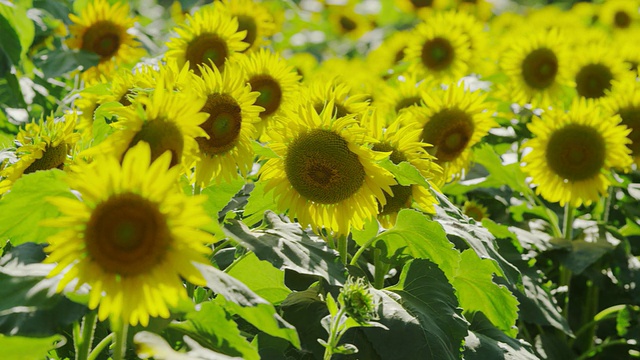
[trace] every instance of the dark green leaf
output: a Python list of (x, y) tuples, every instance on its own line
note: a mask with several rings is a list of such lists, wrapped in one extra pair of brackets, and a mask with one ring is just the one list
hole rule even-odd
[(465, 343), (464, 358), (470, 360), (503, 359), (516, 360), (534, 360), (539, 358), (534, 354), (530, 344), (516, 339), (511, 338), (495, 327), (481, 311), (474, 314), (469, 330), (469, 334), (465, 339)]
[[(4, 13), (8, 13), (11, 14), (11, 11), (0, 11), (0, 34), (2, 34), (2, 41), (0, 41), (0, 54), (4, 54), (9, 61), (9, 65), (18, 65), (19, 63), (22, 49), (18, 35), (16, 31)], [(5, 9), (6, 5), (0, 3), (0, 10)]]
[(573, 273), (578, 274), (582, 273), (585, 269), (602, 257), (605, 254), (612, 251), (615, 247), (607, 242), (606, 241), (596, 242), (589, 242), (582, 240), (576, 240), (571, 242), (572, 249), (562, 260), (563, 264), (569, 268)]
[(133, 340), (136, 346), (136, 352), (142, 359), (151, 358), (158, 360), (242, 360), (242, 357), (233, 357), (218, 353), (202, 347), (199, 343), (187, 336), (184, 337), (184, 343), (191, 349), (185, 353), (175, 351), (163, 338), (158, 335), (151, 332), (143, 331), (136, 333)]
[(325, 303), (320, 297), (320, 287), (316, 285), (306, 290), (292, 293), (289, 296), (281, 305), (281, 309), (283, 313), (283, 318), (297, 329), (299, 334), (303, 351), (309, 353), (313, 353), (316, 358), (322, 358), (324, 351), (324, 347), (319, 344), (317, 339), (325, 339), (329, 336), (321, 325), (321, 321), (328, 313), (327, 307)]
[(85, 69), (92, 67), (98, 64), (100, 58), (97, 54), (84, 51), (74, 51), (58, 49), (40, 57), (34, 61), (35, 65), (39, 67), (47, 78), (54, 78), (65, 74), (76, 69), (81, 66)]
[(280, 270), (289, 269), (302, 274), (318, 275), (324, 278), (332, 285), (340, 285), (346, 281), (344, 266), (340, 263), (337, 252), (328, 248), (324, 242), (302, 231), (299, 224), (283, 222), (275, 213), (268, 210), (265, 214), (263, 230), (251, 230), (242, 222), (231, 219), (225, 225), (224, 229), (228, 236), (235, 240), (241, 245), (253, 251), (259, 259), (268, 261)]

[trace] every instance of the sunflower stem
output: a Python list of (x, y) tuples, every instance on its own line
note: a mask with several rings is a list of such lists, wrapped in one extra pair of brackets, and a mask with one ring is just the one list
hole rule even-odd
[(340, 258), (342, 262), (345, 266), (348, 265), (348, 240), (347, 236), (343, 235), (339, 235), (338, 238), (338, 249), (340, 256)]
[(374, 256), (374, 284), (373, 284), (376, 289), (382, 289), (384, 286), (384, 277), (387, 272), (387, 265), (382, 262), (381, 250), (377, 248), (373, 248)]
[(351, 265), (356, 265), (359, 258), (364, 252), (368, 248), (378, 239), (378, 236), (373, 236), (375, 237), (370, 238), (364, 245), (359, 248), (351, 259), (350, 264)]
[(113, 344), (113, 360), (121, 360), (125, 359), (126, 352), (128, 325), (128, 323), (121, 321), (123, 320), (118, 320), (118, 323), (115, 328), (114, 332), (115, 334)]
[(95, 360), (104, 349), (107, 345), (113, 341), (114, 335), (115, 334), (111, 333), (108, 335), (99, 342), (91, 352), (88, 357), (87, 360)]
[[(566, 295), (564, 300), (563, 309), (563, 314), (566, 320), (567, 318), (568, 320), (570, 285), (572, 275), (571, 270), (565, 266), (561, 264), (560, 267), (560, 272), (559, 287), (563, 287), (566, 286)], [(565, 207), (563, 223), (563, 236), (565, 240), (569, 241), (573, 241), (573, 224), (575, 213), (574, 208), (571, 204), (567, 203)]]
[(94, 331), (96, 326), (97, 320), (97, 311), (89, 311), (84, 317), (81, 329), (81, 333), (79, 337), (75, 339), (76, 343), (76, 360), (87, 360), (89, 356), (90, 351), (93, 340)]

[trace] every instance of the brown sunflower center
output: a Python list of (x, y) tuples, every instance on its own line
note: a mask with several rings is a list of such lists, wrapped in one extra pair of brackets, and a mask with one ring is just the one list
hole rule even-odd
[(198, 75), (200, 75), (200, 71), (197, 65), (209, 65), (211, 61), (221, 71), (229, 54), (227, 43), (216, 34), (210, 33), (205, 33), (196, 37), (188, 44), (185, 56), (187, 61), (189, 61), (189, 67)]
[(349, 150), (347, 141), (341, 136), (329, 130), (315, 129), (296, 138), (288, 147), (288, 153), (285, 159), (285, 172), (292, 186), (300, 195), (312, 201), (323, 204), (334, 204), (349, 198), (359, 190), (365, 179), (365, 171), (357, 155)]
[(430, 7), (433, 3), (433, 0), (410, 0), (411, 4), (416, 8)]
[(262, 116), (268, 116), (277, 111), (280, 106), (282, 99), (282, 90), (278, 82), (274, 78), (269, 75), (257, 75), (250, 78), (249, 82), (251, 86), (252, 91), (256, 91), (260, 93), (259, 97), (257, 99), (255, 104), (264, 108), (265, 110), (259, 114)]
[(632, 20), (630, 15), (627, 12), (623, 11), (617, 11), (614, 15), (614, 23), (616, 27), (621, 28), (628, 28), (630, 25)]
[(226, 94), (210, 94), (201, 112), (209, 113), (209, 117), (201, 126), (209, 136), (209, 140), (203, 137), (196, 138), (201, 151), (207, 155), (211, 156), (227, 152), (234, 147), (236, 143), (241, 130), (242, 116), (241, 109), (236, 100)]
[(619, 110), (619, 114), (622, 119), (621, 124), (627, 126), (631, 131), (628, 137), (633, 143), (626, 145), (631, 149), (634, 156), (640, 155), (640, 107), (635, 107), (631, 106)]
[(463, 210), (464, 214), (468, 216), (476, 221), (480, 222), (485, 216), (483, 209), (473, 204), (466, 204)]
[(441, 37), (437, 37), (424, 43), (422, 47), (421, 58), (423, 65), (429, 69), (435, 71), (441, 71), (448, 68), (454, 60), (455, 51), (449, 40)]
[(184, 146), (184, 140), (181, 131), (173, 122), (158, 119), (153, 121), (148, 121), (143, 124), (141, 128), (135, 135), (131, 141), (128, 148), (129, 149), (136, 145), (138, 142), (143, 141), (150, 145), (151, 153), (151, 161), (154, 161), (166, 151), (170, 151), (172, 156), (170, 166), (174, 166), (180, 164)]
[(116, 54), (121, 44), (121, 29), (115, 24), (110, 21), (99, 21), (89, 27), (82, 36), (82, 50), (88, 51), (100, 55), (102, 61), (109, 59)]
[(550, 169), (559, 176), (570, 181), (579, 181), (588, 179), (597, 175), (600, 171), (604, 163), (606, 150), (604, 140), (599, 132), (595, 129), (588, 126), (577, 124), (570, 124), (554, 132), (550, 137), (546, 151), (546, 159)]
[(590, 64), (581, 68), (576, 77), (576, 88), (579, 95), (586, 98), (599, 98), (604, 96), (606, 91), (610, 90), (612, 85), (613, 75), (609, 67), (602, 64)]
[(86, 246), (89, 256), (106, 272), (119, 274), (124, 276), (141, 274), (147, 272), (162, 263), (171, 246), (172, 238), (166, 217), (160, 210), (158, 205), (137, 194), (131, 193), (111, 195), (107, 200), (97, 205), (93, 211), (88, 222), (84, 233)]
[(444, 109), (433, 115), (423, 128), (422, 137), (423, 142), (434, 145), (430, 150), (435, 150), (435, 155), (438, 162), (449, 162), (455, 160), (466, 148), (473, 135), (474, 129), (474, 124), (471, 116), (459, 109), (455, 108)]
[[(379, 211), (380, 215), (385, 215), (397, 213), (402, 209), (410, 207), (411, 203), (411, 197), (412, 193), (411, 186), (399, 185), (391, 185), (392, 195), (385, 193), (386, 204), (382, 207), (379, 202)], [(374, 151), (387, 152), (391, 152), (389, 159), (396, 165), (407, 160), (405, 155), (394, 147), (385, 142), (375, 144), (372, 148)]]
[(133, 89), (128, 89), (121, 97), (118, 101), (120, 103), (124, 106), (128, 106), (132, 104), (131, 102), (131, 98), (136, 95), (135, 94), (132, 90)]
[(394, 60), (394, 64), (398, 64), (399, 63), (404, 59), (405, 55), (405, 51), (406, 47), (402, 47), (404, 48), (398, 50), (395, 55)]
[(23, 173), (26, 174), (32, 173), (36, 171), (53, 169), (54, 168), (63, 169), (67, 154), (68, 150), (68, 146), (65, 142), (53, 147), (47, 146), (45, 149), (41, 158), (37, 159), (24, 170)]
[[(332, 115), (336, 118), (340, 118), (346, 116), (350, 114), (347, 110), (344, 105), (338, 103), (334, 103), (334, 114)], [(314, 108), (317, 114), (321, 114), (325, 109), (326, 103), (322, 102), (317, 102), (314, 106)]]
[(238, 23), (238, 32), (245, 30), (247, 31), (245, 36), (242, 41), (249, 44), (247, 50), (254, 44), (257, 38), (257, 25), (254, 18), (250, 16), (246, 15), (237, 15)]
[(522, 74), (526, 83), (531, 87), (537, 89), (545, 89), (553, 84), (558, 71), (558, 60), (554, 52), (547, 48), (540, 48), (533, 51), (527, 55), (522, 63)]
[(412, 96), (401, 99), (395, 106), (395, 111), (398, 112), (403, 109), (416, 105), (420, 105), (421, 99), (419, 96)]
[(347, 33), (357, 29), (357, 23), (353, 20), (348, 17), (344, 16), (339, 17), (339, 22), (340, 26), (345, 33)]

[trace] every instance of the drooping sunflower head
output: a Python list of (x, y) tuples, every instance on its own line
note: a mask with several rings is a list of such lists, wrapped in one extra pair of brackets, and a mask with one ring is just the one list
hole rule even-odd
[(246, 82), (251, 86), (251, 90), (260, 93), (255, 103), (264, 109), (260, 114), (261, 122), (257, 124), (259, 134), (264, 134), (268, 128), (272, 119), (280, 114), (296, 100), (296, 91), (299, 85), (298, 81), (299, 77), (294, 69), (278, 54), (262, 48), (261, 50), (248, 55), (239, 61), (244, 71), (244, 77)]
[(316, 232), (323, 228), (344, 235), (348, 234), (351, 228), (363, 229), (365, 222), (378, 214), (378, 203), (385, 205), (384, 192), (391, 193), (390, 186), (395, 184), (393, 175), (378, 165), (377, 161), (384, 159), (388, 154), (372, 151), (366, 144), (376, 141), (366, 134), (367, 130), (359, 126), (353, 115), (337, 117), (331, 101), (319, 115), (311, 104), (301, 105), (298, 110), (283, 117), (272, 130), (270, 146), (278, 156), (267, 161), (260, 170), (260, 181), (266, 181), (266, 191), (273, 190), (280, 211), (288, 211), (291, 218), (297, 218), (302, 226), (311, 226)]
[(71, 189), (78, 192), (80, 197), (58, 197), (49, 199), (62, 212), (63, 216), (47, 221), (45, 225), (59, 227), (63, 229), (48, 239), (49, 245), (46, 250), (49, 254), (45, 262), (57, 264), (48, 277), (62, 274), (56, 291), (60, 292), (72, 281), (77, 280), (75, 288), (90, 284), (88, 308), (98, 308), (98, 319), (103, 320), (109, 318), (135, 325), (147, 326), (150, 317), (170, 317), (169, 307), (177, 305), (179, 299), (187, 297), (182, 278), (196, 285), (205, 285), (205, 280), (192, 262), (206, 262), (207, 244), (214, 242), (214, 237), (200, 229), (211, 221), (202, 208), (202, 197), (186, 197), (177, 186), (179, 168), (170, 168), (171, 154), (167, 151), (152, 161), (152, 151), (147, 143), (141, 142), (128, 151), (122, 160), (110, 154), (97, 156), (92, 163), (79, 165), (67, 179)]
[(616, 82), (624, 80), (635, 75), (632, 72), (626, 69), (624, 62), (620, 57), (615, 49), (602, 43), (597, 43), (590, 46), (586, 46), (577, 50), (580, 54), (576, 59), (575, 67), (573, 71), (573, 77), (575, 84), (575, 88), (579, 97), (590, 99), (598, 100), (607, 96)]
[(118, 120), (111, 125), (117, 130), (104, 141), (96, 146), (85, 151), (86, 155), (91, 156), (102, 152), (111, 153), (122, 159), (128, 150), (140, 142), (144, 142), (150, 145), (153, 161), (168, 150), (171, 154), (171, 166), (181, 164), (185, 170), (190, 168), (197, 155), (197, 144), (195, 138), (199, 136), (208, 136), (200, 126), (207, 119), (207, 114), (200, 111), (205, 101), (203, 95), (193, 92), (176, 92), (167, 88), (161, 77), (154, 90), (147, 96), (134, 98), (132, 106), (116, 108), (112, 111)]
[(534, 118), (528, 127), (535, 137), (524, 145), (531, 149), (523, 158), (525, 173), (532, 177), (532, 182), (537, 185), (536, 192), (550, 202), (559, 202), (562, 207), (567, 202), (576, 207), (583, 204), (588, 205), (605, 195), (610, 182), (607, 175), (611, 168), (627, 169), (633, 161), (629, 155), (631, 150), (627, 147), (629, 130), (625, 127), (619, 125), (620, 120), (619, 116), (603, 115), (596, 103), (581, 99), (574, 102), (568, 112), (556, 109), (544, 113), (541, 118)]
[(238, 24), (238, 32), (246, 31), (245, 37), (240, 40), (249, 45), (243, 52), (249, 52), (254, 51), (268, 44), (268, 37), (272, 36), (276, 31), (276, 27), (273, 17), (268, 10), (263, 4), (255, 2), (251, 0), (224, 0), (214, 6), (221, 11), (228, 11), (232, 17), (237, 18)]
[(127, 3), (119, 2), (112, 5), (106, 0), (93, 0), (83, 9), (80, 15), (70, 14), (69, 18), (75, 23), (70, 26), (71, 37), (67, 42), (69, 48), (87, 51), (98, 55), (100, 59), (98, 65), (87, 69), (83, 74), (83, 78), (87, 80), (98, 79), (100, 75), (109, 75), (114, 68), (122, 64), (133, 63), (146, 53), (134, 36), (128, 33), (128, 29), (132, 28), (136, 19), (129, 16), (129, 7)]
[(196, 163), (194, 180), (198, 186), (206, 187), (213, 178), (217, 182), (226, 181), (236, 177), (238, 173), (245, 175), (250, 170), (253, 163), (254, 153), (252, 146), (253, 141), (257, 138), (256, 124), (260, 122), (259, 113), (262, 108), (254, 104), (260, 93), (251, 91), (250, 85), (245, 82), (241, 67), (232, 62), (222, 75), (216, 68), (202, 67), (202, 81), (196, 85), (197, 92), (206, 96), (206, 101), (201, 111), (208, 115), (206, 121), (199, 126), (207, 136), (196, 137), (199, 151), (199, 159)]
[(530, 103), (535, 107), (546, 107), (562, 100), (562, 93), (566, 87), (571, 86), (569, 48), (567, 43), (563, 42), (563, 37), (559, 31), (554, 30), (524, 34), (519, 42), (514, 42), (510, 50), (506, 52), (502, 59), (502, 67), (504, 71), (510, 78), (510, 82), (507, 86), (510, 100), (521, 104)]
[(636, 164), (640, 166), (640, 87), (634, 79), (623, 83), (616, 87), (614, 92), (603, 103), (607, 115), (618, 115), (621, 119), (621, 125), (626, 126), (631, 132), (626, 136), (630, 141), (626, 146), (631, 150), (631, 154)]
[(469, 39), (460, 28), (448, 22), (445, 16), (440, 13), (429, 16), (413, 30), (413, 37), (405, 51), (406, 61), (411, 64), (410, 70), (432, 77), (441, 82), (447, 82), (456, 81), (468, 73), (470, 56), (469, 45)]
[(371, 134), (378, 142), (373, 144), (372, 150), (389, 153), (389, 159), (393, 164), (398, 165), (405, 161), (414, 167), (424, 179), (424, 183), (403, 185), (399, 183), (391, 186), (392, 193), (385, 193), (385, 203), (379, 205), (378, 219), (382, 226), (389, 228), (395, 224), (399, 210), (410, 208), (414, 205), (423, 212), (430, 213), (435, 213), (434, 204), (438, 203), (431, 191), (439, 191), (437, 184), (443, 183), (443, 169), (435, 162), (435, 158), (425, 150), (431, 145), (420, 142), (421, 132), (419, 128), (409, 125), (404, 125), (405, 121), (400, 117), (393, 121), (389, 125), (385, 125), (385, 120), (378, 116), (376, 111), (371, 111), (366, 114), (361, 121), (362, 125), (369, 129)]
[(53, 169), (64, 169), (65, 165), (69, 160), (68, 156), (71, 152), (75, 144), (80, 139), (80, 134), (74, 132), (77, 120), (77, 114), (73, 112), (56, 119), (52, 116), (47, 116), (44, 120), (42, 117), (39, 121), (29, 123), (16, 136), (15, 158), (11, 161), (7, 159), (0, 163), (0, 195), (9, 190), (14, 182), (24, 174)]
[(227, 60), (232, 58), (238, 52), (245, 50), (249, 45), (241, 40), (246, 36), (246, 31), (238, 31), (238, 19), (234, 17), (227, 11), (219, 11), (212, 6), (206, 6), (197, 10), (194, 15), (187, 15), (187, 21), (174, 30), (178, 37), (172, 37), (167, 44), (168, 50), (165, 56), (168, 59), (175, 59), (180, 67), (188, 62), (191, 70), (200, 75), (199, 65), (211, 66), (212, 64), (222, 71)]

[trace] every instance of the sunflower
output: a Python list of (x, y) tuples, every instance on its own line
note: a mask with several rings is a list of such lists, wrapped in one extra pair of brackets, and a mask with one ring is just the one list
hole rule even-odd
[(559, 202), (562, 207), (566, 202), (575, 207), (590, 204), (606, 194), (610, 181), (607, 174), (611, 168), (627, 169), (633, 161), (629, 155), (631, 151), (626, 145), (631, 142), (627, 137), (630, 130), (623, 126), (619, 126), (620, 117), (602, 114), (597, 104), (584, 99), (580, 99), (573, 102), (568, 112), (556, 109), (543, 113), (542, 118), (535, 118), (527, 126), (535, 137), (524, 145), (532, 150), (523, 156), (524, 172), (532, 177), (532, 183), (537, 184), (536, 193), (551, 202)]
[(16, 142), (18, 146), (15, 150), (15, 162), (11, 162), (7, 159), (0, 164), (0, 195), (9, 190), (14, 182), (24, 174), (28, 174), (41, 170), (47, 170), (56, 168), (63, 169), (68, 160), (68, 156), (81, 135), (74, 132), (77, 120), (77, 113), (73, 112), (66, 114), (60, 118), (56, 119), (52, 116), (29, 123), (16, 135)]
[(388, 80), (386, 85), (378, 89), (379, 93), (375, 95), (376, 101), (376, 106), (379, 110), (381, 114), (389, 114), (392, 118), (396, 115), (404, 112), (411, 107), (420, 106), (422, 99), (421, 94), (434, 88), (434, 84), (427, 79), (425, 80), (413, 73), (408, 73), (397, 78)]
[(465, 201), (463, 205), (462, 212), (467, 216), (473, 219), (478, 222), (481, 222), (485, 218), (489, 217), (488, 209), (484, 206), (475, 201), (471, 200), (469, 201)]
[(177, 186), (179, 171), (178, 167), (169, 168), (172, 156), (167, 151), (152, 162), (152, 151), (147, 143), (140, 143), (127, 152), (121, 164), (118, 158), (110, 155), (97, 157), (93, 163), (79, 166), (68, 179), (71, 189), (79, 193), (81, 200), (76, 197), (54, 197), (49, 200), (63, 213), (62, 217), (46, 221), (45, 225), (64, 228), (48, 239), (49, 245), (46, 249), (49, 255), (45, 262), (57, 264), (48, 277), (63, 274), (57, 287), (58, 293), (75, 280), (75, 290), (85, 283), (91, 286), (88, 305), (91, 310), (99, 307), (98, 318), (124, 321), (132, 325), (148, 326), (149, 317), (169, 318), (169, 306), (176, 306), (179, 299), (187, 297), (182, 278), (195, 285), (206, 285), (205, 280), (192, 262), (206, 263), (209, 250), (205, 245), (215, 241), (213, 236), (199, 229), (211, 221), (202, 208), (203, 197), (186, 197)]
[(296, 99), (299, 82), (299, 76), (293, 68), (278, 54), (265, 49), (261, 49), (240, 59), (240, 63), (244, 71), (245, 81), (251, 85), (251, 90), (260, 93), (255, 103), (264, 109), (260, 114), (261, 121), (256, 125), (259, 135), (265, 134), (273, 118), (282, 114), (283, 110), (292, 105)]
[(423, 14), (428, 13), (434, 10), (440, 10), (446, 8), (449, 4), (449, 0), (395, 0), (397, 7), (402, 11), (411, 14)]
[(72, 38), (67, 41), (68, 46), (73, 49), (78, 49), (99, 55), (99, 63), (95, 66), (85, 70), (82, 77), (86, 80), (96, 80), (101, 75), (109, 75), (114, 68), (124, 63), (133, 63), (146, 53), (132, 34), (131, 36), (127, 31), (134, 26), (136, 19), (129, 17), (129, 5), (124, 2), (118, 2), (112, 5), (106, 0), (93, 0), (83, 9), (80, 16), (70, 13), (69, 17), (74, 23), (69, 27)]
[(200, 69), (198, 65), (210, 66), (210, 62), (222, 71), (227, 60), (234, 57), (236, 53), (247, 49), (248, 44), (241, 40), (247, 35), (245, 31), (238, 31), (238, 20), (226, 11), (219, 11), (211, 6), (201, 7), (194, 15), (187, 15), (187, 22), (175, 29), (178, 36), (171, 38), (167, 44), (168, 50), (165, 56), (167, 60), (175, 59), (180, 67), (188, 62), (191, 70), (200, 76)]
[(229, 64), (227, 69), (222, 75), (216, 68), (202, 67), (202, 81), (197, 84), (196, 88), (197, 92), (207, 97), (205, 104), (200, 111), (208, 114), (207, 120), (199, 125), (208, 137), (196, 137), (199, 148), (199, 159), (196, 163), (195, 170), (195, 179), (197, 186), (204, 187), (208, 185), (211, 179), (215, 178), (218, 183), (224, 180), (228, 181), (237, 176), (238, 169), (243, 176), (250, 170), (253, 163), (254, 153), (252, 144), (257, 135), (254, 124), (260, 122), (259, 114), (262, 108), (254, 104), (260, 93), (251, 91), (251, 87), (243, 81), (242, 70), (235, 64)]
[(294, 68), (297, 73), (300, 77), (300, 81), (308, 79), (311, 76), (318, 66), (318, 60), (313, 54), (306, 52), (301, 52), (299, 53), (294, 53), (291, 57), (287, 58), (287, 63)]
[(117, 130), (100, 144), (85, 151), (84, 154), (90, 156), (100, 153), (112, 153), (121, 160), (127, 151), (141, 141), (150, 144), (153, 161), (166, 151), (170, 151), (172, 156), (171, 161), (172, 166), (180, 164), (186, 169), (190, 168), (196, 157), (198, 145), (195, 138), (200, 136), (208, 137), (207, 133), (199, 126), (208, 118), (206, 113), (200, 112), (206, 100), (203, 95), (193, 92), (176, 92), (167, 88), (163, 78), (160, 78), (154, 90), (148, 96), (135, 98), (132, 106), (116, 108), (112, 111), (118, 120), (111, 125)]
[(614, 30), (626, 30), (631, 28), (636, 25), (639, 17), (638, 11), (639, 5), (638, 1), (634, 0), (607, 0), (600, 8), (598, 20), (603, 24)]
[(379, 75), (384, 78), (388, 76), (392, 73), (394, 68), (403, 62), (405, 58), (405, 51), (413, 35), (410, 31), (397, 31), (384, 40), (379, 46), (368, 53), (366, 58), (370, 68), (374, 70), (374, 73)]
[(347, 85), (341, 77), (336, 77), (318, 76), (311, 81), (307, 82), (307, 86), (303, 88), (303, 97), (309, 100), (318, 114), (322, 113), (326, 108), (329, 103), (333, 104), (333, 110), (338, 118), (348, 115), (354, 115), (359, 116), (365, 112), (369, 107), (368, 101), (371, 97), (367, 94), (353, 92), (350, 86)]
[(504, 71), (510, 78), (511, 82), (507, 85), (509, 97), (512, 102), (523, 104), (530, 103), (535, 107), (547, 107), (562, 100), (562, 95), (566, 88), (572, 85), (570, 74), (570, 57), (568, 44), (564, 43), (560, 32), (556, 30), (535, 32), (523, 35), (502, 58), (502, 67)]
[(492, 12), (494, 5), (493, 3), (487, 0), (456, 0), (457, 8), (459, 11), (468, 13), (474, 16), (483, 21), (488, 20), (492, 16)]
[(359, 94), (366, 95), (367, 100), (373, 101), (372, 96), (367, 94), (372, 94), (380, 87), (384, 85), (384, 80), (377, 76), (371, 76), (373, 69), (369, 67), (369, 63), (359, 57), (349, 59), (341, 57), (332, 57), (324, 60), (317, 69), (311, 78), (308, 79), (307, 84), (317, 84), (321, 81), (325, 81), (329, 83), (336, 81), (347, 86), (352, 94)]
[(232, 17), (237, 18), (238, 24), (238, 32), (246, 31), (245, 37), (241, 40), (249, 45), (243, 52), (249, 52), (254, 51), (268, 44), (268, 37), (272, 36), (275, 32), (276, 28), (273, 17), (265, 6), (252, 0), (223, 0), (215, 5), (217, 9), (224, 7), (224, 11), (228, 11)]
[(573, 76), (575, 82), (575, 86), (578, 96), (588, 99), (603, 99), (612, 89), (614, 83), (621, 81), (633, 76), (633, 72), (629, 71), (615, 49), (600, 43), (596, 43), (578, 50), (580, 53), (580, 57), (574, 57), (576, 60)]
[(602, 104), (606, 110), (608, 115), (619, 115), (621, 119), (621, 124), (629, 128), (630, 132), (627, 136), (630, 141), (627, 146), (631, 151), (632, 156), (636, 165), (640, 167), (640, 85), (635, 80), (628, 81), (620, 85)]
[(458, 178), (463, 175), (470, 164), (471, 147), (477, 143), (497, 124), (491, 117), (491, 111), (487, 111), (486, 95), (478, 91), (472, 92), (464, 90), (463, 85), (451, 86), (446, 90), (421, 93), (424, 106), (411, 109), (412, 116), (407, 116), (405, 121), (420, 127), (422, 131), (422, 142), (434, 145), (426, 150), (437, 158), (437, 163), (443, 167), (445, 174), (445, 179), (449, 180)]
[(423, 22), (417, 26), (413, 32), (413, 37), (405, 51), (406, 61), (411, 64), (409, 70), (427, 76), (444, 83), (456, 81), (468, 73), (470, 57), (470, 44), (469, 39), (458, 26), (449, 23), (446, 17), (440, 13), (425, 18)]
[(353, 40), (357, 40), (364, 34), (372, 29), (371, 21), (364, 15), (356, 12), (353, 3), (345, 6), (328, 6), (328, 19), (336, 34), (347, 37)]
[(389, 154), (373, 151), (366, 145), (376, 140), (366, 135), (367, 130), (359, 126), (353, 115), (336, 117), (333, 102), (329, 102), (324, 110), (319, 115), (311, 104), (301, 105), (296, 113), (290, 113), (274, 126), (271, 136), (270, 148), (279, 156), (267, 161), (260, 170), (260, 181), (266, 182), (265, 191), (273, 191), (280, 211), (288, 210), (291, 218), (297, 218), (302, 227), (310, 225), (316, 232), (322, 228), (345, 236), (353, 228), (362, 229), (366, 221), (377, 215), (379, 202), (383, 207), (386, 202), (384, 192), (391, 193), (390, 186), (396, 184), (393, 175), (381, 167), (376, 162), (385, 158)]
[[(403, 162), (407, 162), (415, 167), (435, 191), (439, 191), (436, 184), (442, 184), (442, 168), (435, 163), (435, 158), (424, 149), (430, 145), (420, 142), (421, 130), (415, 127), (401, 125), (403, 122), (399, 117), (388, 126), (384, 125), (384, 120), (378, 116), (376, 110), (367, 113), (361, 121), (362, 125), (368, 129), (373, 137), (380, 142), (373, 144), (372, 151), (390, 152), (390, 161), (397, 165)], [(395, 224), (398, 212), (405, 208), (410, 208), (414, 202), (421, 211), (432, 214), (436, 212), (434, 206), (437, 201), (430, 189), (420, 184), (402, 185), (391, 185), (392, 194), (385, 194), (385, 205), (380, 207), (378, 217), (379, 222), (385, 227), (390, 228)]]

